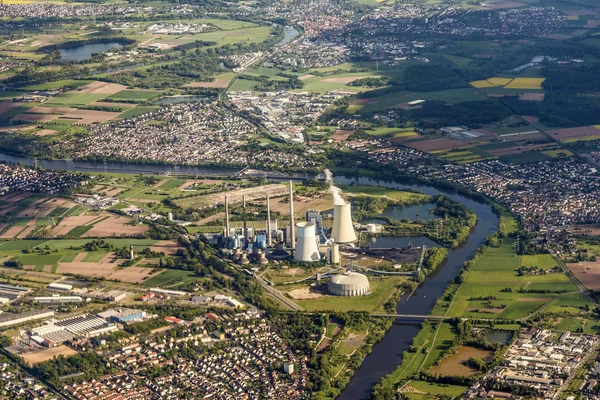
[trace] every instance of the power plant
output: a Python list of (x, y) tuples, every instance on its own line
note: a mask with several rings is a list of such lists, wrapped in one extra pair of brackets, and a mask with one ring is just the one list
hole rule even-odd
[(316, 224), (312, 222), (300, 222), (296, 224), (297, 240), (294, 256), (294, 260), (298, 262), (312, 262), (319, 261), (321, 258), (318, 247), (316, 232)]
[(276, 262), (284, 261), (290, 259), (296, 262), (315, 262), (324, 261), (330, 264), (341, 264), (340, 248), (358, 241), (351, 215), (351, 205), (341, 198), (339, 189), (332, 187), (334, 193), (333, 216), (333, 227), (330, 232), (324, 225), (323, 218), (320, 211), (310, 209), (305, 212), (305, 221), (296, 223), (294, 211), (294, 190), (292, 180), (288, 184), (289, 214), (289, 225), (283, 230), (278, 229), (277, 220), (272, 220), (271, 203), (270, 195), (266, 195), (266, 214), (264, 232), (248, 226), (248, 221), (246, 195), (242, 195), (241, 199), (242, 213), (242, 227), (237, 229), (230, 226), (230, 197), (225, 195), (225, 219), (224, 234), (221, 242), (224, 249), (234, 250), (233, 257), (235, 261), (243, 265), (253, 262), (259, 264), (264, 264), (270, 260)]
[(334, 203), (333, 222), (333, 226), (331, 234), (331, 239), (337, 243), (346, 244), (357, 242), (357, 237), (353, 225), (351, 214), (351, 205), (342, 200)]

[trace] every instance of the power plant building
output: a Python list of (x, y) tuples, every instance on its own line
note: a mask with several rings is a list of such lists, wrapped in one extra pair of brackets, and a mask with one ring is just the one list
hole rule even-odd
[(348, 203), (340, 203), (342, 202), (334, 204), (333, 221), (333, 226), (331, 234), (331, 238), (337, 243), (353, 243), (357, 241), (357, 237), (354, 228), (351, 215), (351, 205)]
[(312, 262), (319, 261), (321, 257), (319, 252), (316, 234), (316, 224), (312, 222), (298, 222), (296, 226), (297, 239), (296, 248), (294, 255), (294, 260), (298, 262)]
[(328, 292), (333, 295), (340, 296), (359, 296), (366, 295), (371, 293), (370, 285), (367, 276), (353, 272), (347, 272), (345, 273), (332, 276), (328, 284)]

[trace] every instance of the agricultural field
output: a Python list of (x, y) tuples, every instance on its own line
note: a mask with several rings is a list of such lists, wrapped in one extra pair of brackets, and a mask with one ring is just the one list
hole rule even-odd
[[(124, 260), (116, 257), (114, 253), (104, 248), (98, 248), (98, 250), (87, 250), (84, 246), (93, 239), (79, 239), (75, 240), (18, 240), (0, 243), (0, 261), (14, 260), (23, 264), (23, 269), (60, 274), (71, 274), (101, 278), (129, 283), (141, 283), (150, 278), (156, 276), (163, 271), (156, 269), (157, 260), (140, 258), (135, 265), (124, 268), (121, 265)], [(133, 246), (135, 253), (147, 248), (170, 257), (174, 255), (179, 246), (176, 242), (141, 239), (107, 239), (103, 242), (118, 248)]]
[(435, 101), (442, 101), (450, 104), (454, 104), (463, 102), (484, 100), (486, 96), (471, 88), (451, 89), (441, 91), (421, 92), (412, 92), (404, 91), (396, 92), (370, 99), (358, 99), (353, 101), (351, 105), (356, 112), (361, 113), (371, 113), (380, 111), (384, 111), (391, 108), (403, 108), (410, 107), (408, 103), (416, 100)]
[(4, 196), (0, 197), (0, 215), (6, 217), (6, 223), (0, 225), (0, 239), (50, 238), (63, 237), (68, 238), (89, 237), (138, 236), (143, 234), (148, 230), (147, 226), (134, 224), (130, 218), (111, 214), (101, 211), (90, 210), (69, 200), (57, 197), (51, 197), (27, 192), (21, 193), (14, 192)]
[[(556, 264), (551, 255), (519, 256), (514, 253), (514, 241), (506, 237), (500, 247), (492, 247), (482, 256), (477, 260), (455, 296), (447, 312), (448, 316), (464, 316), (486, 318), (522, 318), (532, 313), (538, 308), (551, 301), (561, 292), (576, 292), (576, 288), (565, 274), (561, 272), (549, 272)], [(521, 275), (518, 271), (522, 267), (527, 268), (536, 267), (546, 272), (533, 274), (525, 272)]]

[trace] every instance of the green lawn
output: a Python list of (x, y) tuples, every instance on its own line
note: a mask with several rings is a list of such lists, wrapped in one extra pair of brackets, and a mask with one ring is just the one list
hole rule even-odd
[(358, 311), (381, 311), (384, 304), (397, 289), (397, 286), (406, 279), (402, 277), (394, 277), (378, 278), (370, 277), (369, 279), (372, 292), (370, 295), (357, 297), (344, 297), (325, 295), (316, 299), (304, 300), (295, 300), (295, 302), (308, 311), (334, 310), (339, 312)]

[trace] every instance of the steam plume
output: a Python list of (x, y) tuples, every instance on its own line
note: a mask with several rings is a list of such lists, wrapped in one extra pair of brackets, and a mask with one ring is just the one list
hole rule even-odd
[(330, 170), (326, 169), (325, 168), (324, 172), (326, 179), (326, 181), (329, 185), (329, 190), (332, 194), (334, 199), (334, 204), (342, 205), (346, 203), (342, 197), (341, 196), (341, 189), (335, 186), (333, 180), (333, 176)]

